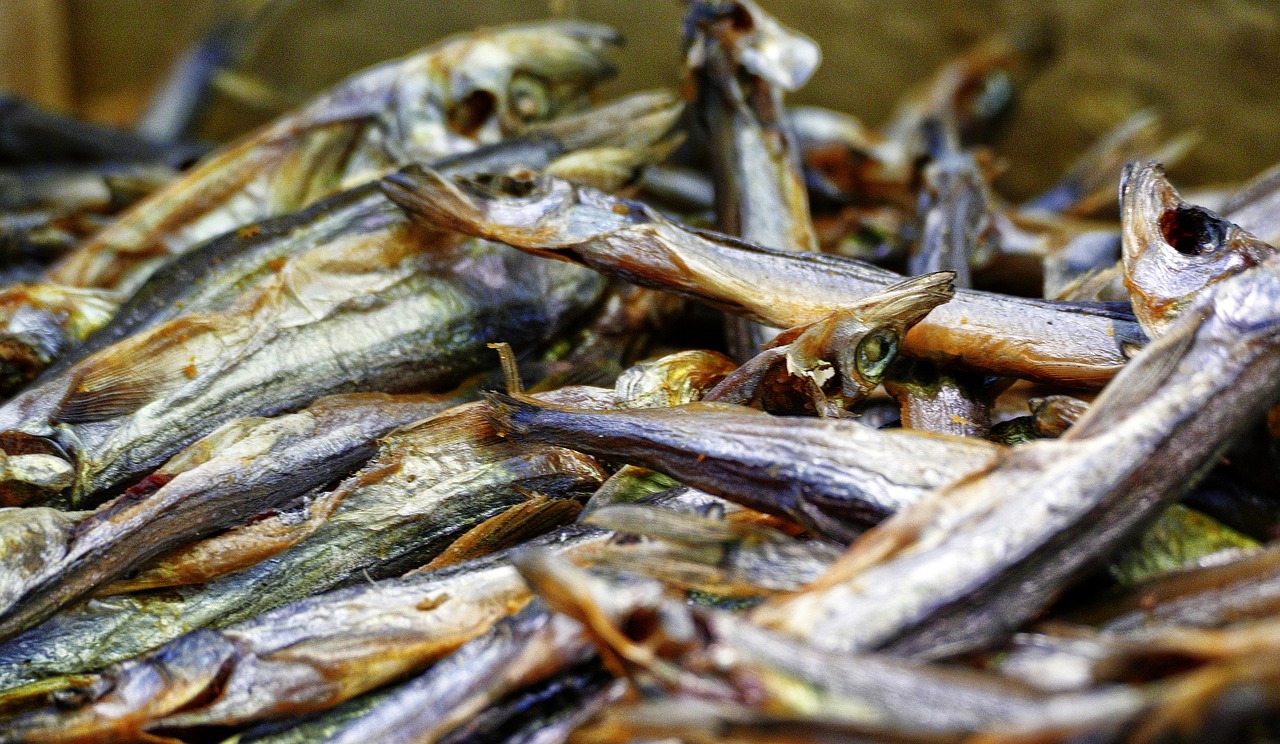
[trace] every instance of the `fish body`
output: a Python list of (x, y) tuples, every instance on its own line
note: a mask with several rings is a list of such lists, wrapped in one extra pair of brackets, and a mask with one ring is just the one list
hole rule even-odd
[[(550, 179), (523, 184), (518, 194), (458, 185), (425, 171), (409, 169), (383, 182), (390, 195), (431, 222), (505, 243), (536, 254), (576, 262), (633, 282), (684, 295), (773, 327), (788, 328), (814, 322), (841, 306), (855, 303), (902, 280), (892, 272), (842, 257), (774, 250), (679, 226), (641, 204)], [(951, 366), (1082, 387), (1100, 387), (1125, 365), (1132, 350), (1145, 343), (1145, 337), (1126, 309), (1103, 303), (1069, 303), (1027, 299), (959, 289), (951, 301), (935, 309), (906, 335), (903, 347), (908, 354)]]

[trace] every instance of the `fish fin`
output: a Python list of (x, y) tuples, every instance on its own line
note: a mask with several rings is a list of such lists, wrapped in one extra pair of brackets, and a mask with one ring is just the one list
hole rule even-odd
[(196, 316), (173, 321), (141, 336), (127, 340), (89, 358), (77, 367), (67, 394), (51, 416), (52, 420), (70, 424), (101, 421), (134, 413), (162, 393), (194, 378), (197, 372), (197, 359), (207, 358), (193, 342), (215, 340), (215, 323), (212, 317)]

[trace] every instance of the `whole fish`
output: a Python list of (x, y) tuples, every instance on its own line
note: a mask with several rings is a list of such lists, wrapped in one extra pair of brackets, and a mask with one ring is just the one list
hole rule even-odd
[[(565, 21), (509, 26), (455, 37), (416, 53), (355, 74), (307, 104), (212, 154), (174, 183), (134, 205), (113, 224), (85, 242), (49, 271), (44, 282), (84, 288), (115, 289), (129, 296), (161, 265), (207, 240), (267, 218), (293, 212), (340, 191), (373, 181), (395, 168), (413, 162), (428, 162), (494, 142), (528, 125), (583, 107), (594, 85), (614, 72), (604, 57), (604, 47), (619, 40), (613, 31), (598, 25)], [(29, 293), (0, 299), (0, 328), (15, 325), (17, 316), (41, 311)], [(0, 334), (0, 344), (17, 344), (9, 334)], [(52, 356), (31, 355), (47, 366)], [(67, 347), (85, 337), (66, 337)]]
[(859, 533), (855, 526), (873, 523), (922, 498), (928, 491), (991, 465), (1000, 448), (988, 442), (893, 431), (878, 431), (852, 421), (774, 416), (740, 406), (717, 403), (702, 403), (672, 408), (593, 412), (549, 406), (532, 399), (489, 393), (495, 426), (510, 437), (551, 443), (657, 470), (689, 485), (767, 513), (787, 517), (833, 540), (847, 542)]
[(882, 649), (909, 656), (939, 658), (994, 645), (1044, 609), (1072, 580), (1101, 560), (1183, 494), (1222, 452), (1240, 427), (1280, 398), (1277, 376), (1280, 371), (1280, 261), (1268, 261), (1203, 293), (1164, 336), (1145, 349), (1112, 383), (1062, 439), (1030, 442), (1004, 451), (989, 469), (941, 490), (867, 534), (818, 584), (824, 586), (759, 607), (753, 619), (833, 650)]
[(984, 175), (972, 153), (961, 149), (953, 123), (945, 120), (928, 120), (924, 123), (928, 146), (928, 161), (923, 170), (917, 206), (919, 241), (908, 260), (908, 271), (915, 275), (938, 271), (956, 272), (956, 286), (963, 288), (973, 288), (972, 267), (986, 262), (996, 249), (992, 245), (997, 239), (991, 207), (992, 198)]
[[(665, 219), (643, 205), (552, 179), (523, 183), (506, 191), (450, 181), (428, 171), (410, 168), (382, 182), (389, 195), (435, 224), (507, 243), (536, 254), (576, 262), (631, 281), (688, 296), (739, 315), (780, 328), (808, 324), (902, 280), (899, 275), (854, 260), (761, 248), (711, 233), (690, 230)], [(953, 300), (935, 309), (908, 333), (902, 344), (907, 354), (963, 368), (1085, 387), (1100, 387), (1126, 364), (1130, 351), (1144, 343), (1144, 335), (1125, 310), (1098, 303), (1054, 303), (958, 289)]]
[[(0, 552), (0, 638), (6, 638), (41, 621), (65, 604), (143, 564), (149, 559), (192, 540), (241, 523), (256, 514), (280, 506), (347, 475), (375, 453), (377, 440), (395, 427), (415, 421), (454, 403), (459, 396), (358, 394), (321, 399), (302, 411), (270, 419), (236, 419), (201, 439), (131, 489), (78, 522), (65, 525), (59, 533), (44, 532), (38, 559), (25, 549)], [(12, 509), (7, 516), (13, 524), (41, 509)]]
[[(701, 1), (690, 4), (686, 20), (686, 63), (696, 87), (694, 112), (707, 132), (714, 181), (718, 229), (751, 242), (787, 250), (814, 251), (818, 248), (794, 137), (782, 104), (782, 92), (798, 90), (817, 68), (821, 56), (816, 42), (782, 25), (752, 1), (744, 0), (735, 2)], [(742, 361), (754, 356), (773, 335), (745, 320), (731, 319), (727, 327), (730, 351)]]
[[(327, 197), (296, 213), (272, 218), (209, 240), (162, 266), (124, 303), (109, 324), (57, 359), (43, 374), (40, 381), (49, 380), (90, 354), (126, 337), (180, 315), (223, 310), (248, 289), (276, 273), (287, 259), (323, 244), (344, 240), (373, 240), (380, 230), (403, 221), (403, 215), (372, 183)], [(505, 172), (515, 169), (557, 169), (572, 152), (596, 157), (605, 152), (626, 152), (630, 170), (665, 136), (678, 116), (681, 108), (670, 92), (656, 91), (636, 94), (540, 125), (530, 125), (521, 136), (435, 161), (435, 166), (449, 174), (468, 175)]]
[[(347, 585), (398, 576), (430, 560), (470, 528), (522, 502), (530, 490), (556, 497), (589, 495), (605, 478), (604, 470), (590, 458), (565, 450), (497, 437), (485, 419), (483, 403), (455, 407), (400, 430), (383, 440), (372, 462), (331, 491), (304, 502), (297, 512), (269, 518), (300, 533), (292, 540), (266, 546), (279, 552), (253, 555), (234, 572), (201, 584), (153, 594), (122, 595), (82, 600), (0, 646), (0, 689), (54, 674), (94, 670), (139, 655), (196, 628), (224, 627), (243, 621), (308, 596)], [(297, 699), (292, 693), (276, 699), (261, 686), (245, 700), (227, 692), (212, 704), (237, 708), (232, 717), (246, 720)], [(548, 395), (551, 400), (598, 406), (615, 404), (614, 391), (589, 388), (566, 388)], [(468, 610), (473, 591), (449, 592), (462, 612), (490, 613), (505, 607), (505, 597)], [(294, 622), (291, 611), (270, 622)], [(381, 652), (399, 653), (394, 645)], [(474, 591), (484, 593), (482, 580)]]
[(263, 218), (296, 210), (338, 190), (366, 183), (406, 163), (467, 151), (516, 132), (522, 125), (581, 107), (594, 84), (613, 74), (601, 48), (618, 40), (616, 34), (603, 26), (568, 21), (510, 26), (458, 36), (408, 56), (357, 73), (305, 105), (217, 152), (169, 187), (138, 204), (111, 227), (52, 270), (48, 280), (76, 286), (135, 289), (162, 260), (181, 253), (204, 240)]
[[(372, 230), (355, 230), (289, 261), (270, 279), (247, 293), (224, 311), (181, 316), (99, 351), (52, 381), (15, 398), (0, 411), (4, 451), (59, 456), (76, 471), (75, 482), (64, 497), (61, 478), (46, 483), (43, 500), (91, 506), (116, 487), (136, 481), (176, 452), (230, 418), (275, 414), (299, 407), (322, 395), (367, 390), (400, 391), (451, 385), (490, 363), (486, 343), (505, 340), (525, 351), (549, 340), (598, 300), (605, 282), (591, 272), (550, 268), (547, 263), (484, 241), (467, 243), (429, 231), (425, 239), (411, 220), (391, 218), (381, 210)], [(0, 490), (8, 504), (30, 503), (40, 482), (9, 477)], [(449, 259), (439, 263), (431, 251), (446, 250)]]

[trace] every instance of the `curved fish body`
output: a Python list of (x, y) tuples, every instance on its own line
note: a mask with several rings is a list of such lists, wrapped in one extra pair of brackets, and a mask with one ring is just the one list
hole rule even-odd
[[(446, 387), (491, 363), (487, 344), (504, 340), (523, 352), (548, 341), (599, 300), (605, 283), (597, 274), (573, 267), (560, 268), (482, 240), (463, 244), (453, 236), (432, 235), (450, 255), (441, 265), (421, 243), (419, 230), (403, 216), (378, 230), (338, 240), (290, 260), (279, 272), (224, 311), (179, 317), (98, 352), (53, 381), (20, 395), (0, 410), (5, 452), (59, 456), (76, 469), (76, 482), (64, 495), (60, 482), (46, 484), (43, 501), (93, 505), (117, 486), (135, 482), (181, 449), (231, 418), (275, 414), (298, 408), (323, 395), (374, 390), (393, 392)], [(9, 503), (30, 503), (40, 480), (10, 479), (0, 489)]]
[[(693, 107), (708, 135), (714, 181), (718, 229), (751, 242), (787, 250), (816, 251), (818, 247), (796, 145), (782, 102), (782, 92), (798, 90), (817, 68), (821, 53), (812, 40), (782, 25), (753, 2), (700, 1), (690, 4), (686, 21), (686, 59), (697, 91)], [(732, 319), (728, 327), (730, 350), (742, 361), (756, 355), (773, 334), (749, 321)]]
[[(197, 628), (224, 627), (244, 621), (254, 627), (275, 628), (281, 623), (305, 637), (310, 621), (283, 610), (257, 622), (250, 618), (303, 598), (343, 586), (397, 576), (432, 559), (467, 530), (525, 500), (523, 493), (534, 491), (553, 497), (586, 496), (598, 487), (607, 474), (589, 457), (555, 447), (520, 443), (496, 435), (487, 422), (482, 403), (458, 406), (400, 430), (382, 441), (378, 455), (361, 471), (331, 491), (306, 501), (292, 513), (282, 513), (254, 525), (275, 521), (277, 529), (295, 533), (273, 554), (268, 550), (248, 558), (236, 571), (199, 585), (179, 587), (157, 594), (122, 595), (83, 600), (0, 646), (0, 689), (72, 669), (91, 671), (136, 656)], [(238, 706), (237, 720), (252, 719), (245, 706), (286, 711), (289, 696), (273, 697), (262, 686), (245, 701), (226, 694), (221, 702)], [(611, 406), (616, 401), (612, 390), (566, 388), (548, 396), (552, 400), (587, 406)], [(473, 591), (452, 594), (451, 606), (465, 612)], [(396, 627), (391, 606), (383, 628)], [(346, 621), (334, 616), (328, 622), (335, 628)], [(505, 598), (489, 608), (486, 612), (505, 607)], [(376, 614), (377, 603), (370, 603), (363, 611)], [(414, 603), (422, 603), (431, 595), (418, 595)], [(338, 702), (322, 698), (320, 708)], [(378, 653), (395, 652), (394, 644)]]
[(1140, 166), (1133, 163), (1125, 169), (1120, 192), (1122, 219), (1124, 284), (1128, 288), (1135, 314), (1146, 333), (1153, 338), (1165, 333), (1197, 295), (1211, 285), (1256, 266), (1276, 253), (1276, 249), (1225, 218), (1183, 200), (1168, 181), (1161, 166), (1150, 163)]
[[(410, 168), (383, 181), (388, 194), (427, 221), (462, 232), (501, 241), (531, 253), (576, 262), (635, 283), (677, 293), (781, 329), (815, 322), (843, 305), (853, 304), (902, 280), (899, 275), (852, 259), (758, 247), (716, 234), (688, 229), (664, 218), (644, 205), (553, 179), (521, 184), (518, 194), (449, 181), (430, 172)], [(952, 300), (934, 309), (908, 333), (903, 343), (907, 354), (950, 366), (1081, 387), (1100, 387), (1127, 363), (1130, 351), (1146, 341), (1141, 331), (1126, 310), (1100, 303), (1068, 303), (1026, 299), (959, 289)]]
[(852, 421), (773, 416), (740, 406), (724, 404), (694, 404), (672, 408), (606, 412), (570, 410), (492, 393), (494, 424), (513, 438), (551, 443), (657, 470), (688, 485), (759, 510), (788, 518), (831, 539), (846, 543), (858, 534), (857, 526), (875, 522), (923, 498), (929, 491), (991, 465), (1001, 448), (988, 442), (874, 429)]
[[(40, 378), (45, 382), (91, 354), (140, 331), (179, 316), (223, 310), (247, 290), (274, 275), (285, 261), (318, 245), (363, 239), (403, 220), (403, 214), (381, 194), (375, 184), (365, 184), (321, 200), (298, 212), (262, 221), (210, 240), (163, 265), (123, 304), (110, 323), (58, 359)], [(672, 93), (655, 91), (630, 96), (543, 124), (531, 126), (520, 136), (434, 161), (442, 172), (457, 175), (500, 174), (516, 169), (544, 170), (572, 154), (589, 155), (621, 149), (640, 160), (668, 131), (681, 110)]]
[[(125, 494), (105, 504), (83, 519), (64, 524), (57, 532), (44, 529), (40, 558), (21, 548), (31, 544), (30, 539), (0, 555), (0, 637), (7, 638), (43, 620), (69, 602), (168, 551), (199, 538), (242, 523), (258, 513), (277, 508), (349, 474), (377, 451), (377, 440), (394, 428), (423, 418), (453, 404), (455, 396), (417, 395), (395, 396), (371, 393), (324, 398), (299, 412), (268, 419), (239, 419), (231, 421), (185, 450)], [(31, 516), (32, 532), (47, 520), (38, 518), (43, 509), (8, 509), (11, 523)]]
[(1046, 607), (1076, 577), (1102, 560), (1191, 488), (1230, 443), (1235, 433), (1280, 397), (1280, 261), (1272, 260), (1207, 290), (1166, 335), (1142, 351), (1061, 439), (1037, 441), (1007, 449), (991, 468), (936, 493), (867, 534), (822, 581), (827, 586), (758, 608), (754, 620), (807, 639), (820, 647), (842, 651), (882, 649), (909, 656), (938, 658), (986, 647), (1002, 641)]

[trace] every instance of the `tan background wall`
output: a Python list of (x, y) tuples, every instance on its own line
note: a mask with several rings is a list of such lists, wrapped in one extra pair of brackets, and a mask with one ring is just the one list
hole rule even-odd
[[(1175, 126), (1196, 126), (1206, 138), (1179, 173), (1185, 183), (1243, 179), (1280, 158), (1280, 3), (1258, 1), (1077, 0), (1070, 2), (923, 0), (916, 2), (863, 2), (851, 0), (764, 0), (766, 7), (820, 41), (826, 58), (817, 76), (794, 100), (845, 109), (872, 123), (882, 121), (899, 93), (948, 57), (991, 31), (1011, 25), (1028, 12), (1051, 11), (1060, 30), (1060, 55), (1030, 87), (1001, 147), (1012, 165), (1004, 183), (1007, 191), (1023, 195), (1043, 185), (1096, 135), (1139, 107), (1154, 106)], [(65, 12), (65, 35), (72, 62), (62, 99), (79, 110), (103, 118), (127, 118), (165, 64), (223, 3), (211, 0), (0, 0), (0, 69), (21, 69), (23, 82), (32, 75), (32, 59), (14, 44), (27, 34), (11, 20), (36, 11), (56, 26)], [(471, 26), (538, 17), (546, 11), (546, 0), (300, 0), (261, 42), (247, 65), (254, 73), (312, 92), (350, 71)], [(679, 57), (678, 23), (682, 8), (678, 0), (572, 1), (581, 16), (614, 24), (627, 33), (631, 43), (619, 57), (622, 73), (614, 91), (675, 82)], [(252, 112), (224, 103), (215, 122), (217, 131), (227, 132), (250, 121)]]

